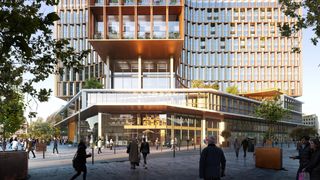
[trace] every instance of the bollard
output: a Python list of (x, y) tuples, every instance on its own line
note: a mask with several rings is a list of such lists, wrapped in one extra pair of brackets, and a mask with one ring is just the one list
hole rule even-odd
[(179, 150), (180, 152), (181, 141), (180, 139), (179, 144)]
[(201, 141), (199, 146), (200, 148), (200, 157), (201, 155)]
[(187, 142), (187, 150), (189, 150), (189, 139)]
[(94, 164), (94, 148), (92, 146), (92, 164)]
[(160, 149), (161, 147), (161, 153), (162, 151), (163, 146), (161, 140), (160, 142), (160, 147), (161, 145)]
[(117, 147), (116, 143), (114, 147), (113, 146), (114, 152), (115, 155), (116, 153), (116, 145)]
[(43, 149), (43, 159), (45, 159), (45, 151)]
[(175, 148), (176, 148), (174, 144), (173, 146), (173, 158), (175, 158)]

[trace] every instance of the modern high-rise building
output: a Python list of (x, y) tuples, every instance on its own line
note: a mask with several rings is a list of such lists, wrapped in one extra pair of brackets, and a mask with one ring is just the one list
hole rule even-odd
[(277, 0), (187, 0), (185, 4), (185, 38), (179, 75), (183, 84), (189, 88), (192, 80), (202, 80), (208, 83), (219, 83), (221, 91), (225, 91), (226, 87), (234, 85), (238, 86), (240, 92), (254, 92), (272, 88), (278, 88), (287, 94), (294, 97), (302, 95), (301, 53), (292, 51), (294, 47), (301, 49), (301, 32), (293, 34), (290, 38), (282, 37), (279, 27), (285, 23), (292, 25), (298, 20), (284, 15)]
[[(209, 135), (217, 136), (220, 144), (223, 139), (220, 135), (223, 130), (230, 130), (233, 137), (255, 137), (260, 143), (269, 123), (255, 115), (255, 107), (259, 105), (264, 96), (280, 95), (284, 108), (289, 109), (291, 116), (282, 120), (275, 132), (278, 139), (286, 140), (288, 131), (302, 122), (301, 102), (282, 93), (285, 92), (292, 96), (301, 95), (300, 66), (300, 54), (291, 52), (291, 46), (300, 45), (299, 33), (289, 38), (282, 38), (279, 34), (278, 25), (286, 21), (295, 22), (282, 17), (279, 5), (272, 1), (217, 1), (149, 0), (62, 0), (56, 9), (62, 19), (56, 24), (57, 38), (69, 38), (72, 46), (79, 50), (90, 48), (94, 52), (82, 63), (86, 66), (82, 72), (76, 73), (71, 69), (62, 68), (65, 73), (57, 78), (56, 96), (70, 101), (59, 112), (63, 120), (57, 123), (71, 140), (94, 138), (114, 139), (118, 144), (125, 145), (131, 137), (148, 136), (152, 141), (158, 138), (163, 144), (177, 138), (183, 145), (192, 140), (195, 144), (202, 143), (204, 138)], [(244, 96), (234, 95), (211, 89), (189, 89), (192, 80), (202, 80), (206, 83), (219, 83), (221, 90), (225, 90), (227, 86), (237, 85)], [(90, 78), (97, 78), (104, 85), (104, 89), (88, 90), (81, 90), (84, 81)], [(264, 89), (269, 91), (258, 92)]]

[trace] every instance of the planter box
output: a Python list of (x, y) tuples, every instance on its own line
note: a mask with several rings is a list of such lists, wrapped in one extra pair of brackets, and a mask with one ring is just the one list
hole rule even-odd
[(282, 149), (278, 148), (268, 147), (259, 147), (255, 149), (255, 159), (256, 167), (261, 168), (274, 169), (278, 170), (282, 169)]
[(0, 179), (3, 180), (12, 180), (27, 179), (28, 173), (28, 159), (27, 152), (23, 151), (13, 151), (9, 152), (0, 152)]

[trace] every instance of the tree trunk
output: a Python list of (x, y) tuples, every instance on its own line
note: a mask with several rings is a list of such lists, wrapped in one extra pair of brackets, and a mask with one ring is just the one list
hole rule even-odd
[(6, 139), (5, 134), (5, 127), (3, 124), (3, 137), (2, 148), (4, 153), (6, 146), (5, 148), (6, 144), (5, 146), (6, 142), (5, 144)]

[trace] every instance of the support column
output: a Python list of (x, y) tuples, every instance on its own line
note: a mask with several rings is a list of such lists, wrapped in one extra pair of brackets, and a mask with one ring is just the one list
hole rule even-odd
[(204, 117), (203, 118), (201, 121), (201, 142), (199, 142), (203, 145), (207, 145), (204, 143), (204, 139), (205, 140), (207, 136), (206, 129), (206, 121)]
[(110, 75), (110, 60), (108, 55), (106, 58), (106, 63), (104, 67), (106, 68), (104, 68), (105, 76), (105, 89), (110, 89), (110, 84), (111, 84), (110, 80), (111, 82)]
[[(171, 141), (171, 139), (174, 139), (174, 118), (176, 117), (174, 115), (171, 115), (171, 120), (170, 121), (171, 121), (171, 138), (170, 138), (170, 141)], [(170, 142), (171, 143), (171, 142)]]
[(173, 57), (170, 57), (170, 88), (173, 89), (175, 88), (175, 84), (174, 73), (174, 61)]
[(138, 60), (138, 89), (142, 89), (142, 65), (141, 58), (139, 55)]
[(217, 141), (221, 146), (222, 144), (222, 142), (225, 141), (224, 137), (221, 136), (221, 132), (225, 130), (225, 122), (221, 121), (220, 123), (219, 121), (219, 126), (218, 137), (218, 141)]
[(103, 129), (103, 125), (102, 122), (103, 124), (102, 117), (102, 113), (98, 113), (98, 139), (101, 138), (105, 137), (104, 136), (103, 134), (103, 130), (102, 127)]

